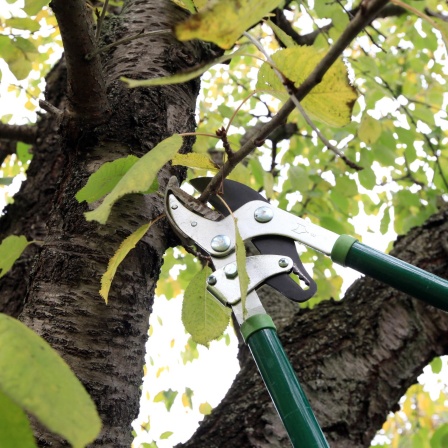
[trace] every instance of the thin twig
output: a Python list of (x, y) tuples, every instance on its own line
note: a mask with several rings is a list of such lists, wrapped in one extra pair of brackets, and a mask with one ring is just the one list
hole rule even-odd
[(135, 35), (118, 40), (110, 44), (97, 48), (93, 51), (85, 55), (85, 60), (89, 61), (93, 59), (97, 55), (119, 45), (130, 42), (134, 40), (142, 38), (150, 35), (163, 34), (170, 34), (173, 32), (169, 29), (167, 29), (145, 32), (143, 28), (140, 32)]
[(101, 32), (102, 25), (107, 9), (109, 1), (110, 0), (104, 0), (103, 8), (102, 9), (101, 14), (98, 18), (97, 22), (97, 26), (95, 39), (98, 44), (99, 40)]
[(226, 135), (236, 115), (241, 108), (251, 97), (255, 95), (256, 92), (254, 90), (253, 92), (249, 94), (246, 98), (243, 99), (239, 105), (235, 110), (232, 115), (226, 128), (225, 127)]
[(289, 94), (291, 99), (296, 107), (304, 118), (306, 122), (316, 133), (319, 139), (324, 143), (326, 147), (337, 155), (350, 167), (358, 171), (364, 169), (352, 161), (351, 161), (334, 145), (326, 138), (313, 122), (304, 109), (295, 95), (295, 90), (291, 81), (285, 78), (285, 77), (275, 65), (275, 63), (258, 40), (247, 32), (243, 34), (254, 44), (270, 63), (276, 75), (286, 88)]
[(59, 109), (50, 103), (44, 100), (40, 99), (39, 102), (39, 106), (44, 110), (53, 115), (57, 116), (61, 116), (63, 112)]
[[(376, 18), (382, 9), (388, 2), (388, 0), (370, 0), (365, 7), (359, 9), (356, 15), (335, 43), (329, 50), (312, 72), (306, 79), (297, 89), (295, 97), (300, 101), (320, 82), (325, 74), (357, 35), (363, 30), (366, 25)], [(288, 100), (274, 117), (260, 129), (254, 139), (247, 141), (234, 155), (233, 162), (227, 161), (207, 186), (198, 199), (204, 203), (211, 194), (215, 192), (222, 179), (226, 177), (241, 160), (251, 153), (256, 146), (255, 142), (260, 141), (264, 141), (272, 131), (285, 122), (290, 113), (294, 110), (295, 106), (292, 100)]]

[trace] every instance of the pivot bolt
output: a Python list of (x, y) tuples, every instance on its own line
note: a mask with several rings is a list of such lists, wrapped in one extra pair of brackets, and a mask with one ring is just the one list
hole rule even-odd
[(230, 248), (230, 244), (231, 244), (230, 238), (226, 235), (216, 235), (211, 241), (211, 246), (214, 251), (219, 252), (224, 252)]
[(196, 227), (197, 226), (197, 222), (196, 221), (192, 221), (191, 224), (192, 227)]
[(223, 269), (227, 279), (232, 279), (236, 277), (237, 277), (238, 273), (237, 267), (235, 263), (230, 263), (223, 268), (225, 269)]
[(256, 221), (262, 223), (266, 223), (272, 220), (273, 216), (273, 211), (270, 207), (266, 206), (262, 206), (258, 208), (257, 208), (254, 213), (254, 217)]
[(178, 206), (177, 204), (173, 204), (171, 207), (171, 209), (175, 210), (179, 207)]
[(279, 259), (278, 263), (280, 267), (284, 268), (288, 266), (288, 264), (289, 264), (287, 259), (286, 258), (283, 258)]
[(207, 283), (212, 286), (216, 284), (217, 282), (217, 280), (215, 276), (214, 275), (210, 275), (207, 279)]

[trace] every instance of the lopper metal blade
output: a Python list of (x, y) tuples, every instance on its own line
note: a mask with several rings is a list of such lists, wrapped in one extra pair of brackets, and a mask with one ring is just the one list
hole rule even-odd
[[(317, 285), (305, 269), (301, 261), (297, 252), (294, 240), (279, 236), (264, 236), (255, 238), (252, 241), (261, 254), (283, 255), (291, 258), (294, 263), (294, 267), (293, 271), (306, 286), (306, 290), (297, 283), (287, 274), (281, 274), (270, 278), (265, 282), (289, 299), (298, 302), (303, 302), (311, 298), (317, 290)], [(222, 197), (232, 211), (236, 210), (247, 203), (255, 200), (268, 201), (256, 191), (245, 185), (231, 180), (225, 179), (223, 183), (223, 193)], [(190, 181), (191, 185), (201, 193), (212, 179), (211, 177), (195, 178)], [(228, 216), (229, 212), (220, 199), (216, 195), (209, 197), (209, 201), (223, 216)]]

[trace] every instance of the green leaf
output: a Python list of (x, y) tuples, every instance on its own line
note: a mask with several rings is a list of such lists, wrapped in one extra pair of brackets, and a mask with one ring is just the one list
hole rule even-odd
[(389, 228), (391, 220), (390, 213), (390, 207), (387, 207), (384, 211), (383, 218), (382, 216), (380, 227), (380, 231), (383, 235), (386, 234)]
[(143, 237), (152, 225), (154, 221), (143, 225), (126, 238), (121, 244), (119, 248), (109, 261), (107, 269), (101, 279), (101, 287), (100, 294), (104, 299), (107, 305), (108, 301), (108, 296), (112, 281), (118, 268), (118, 267), (127, 255)]
[(23, 30), (27, 30), (32, 32), (36, 32), (40, 29), (40, 25), (37, 21), (30, 18), (24, 18), (12, 17), (14, 18), (6, 19), (5, 22), (5, 26), (13, 28)]
[(367, 114), (364, 114), (359, 127), (358, 131), (358, 135), (359, 139), (368, 145), (370, 145), (376, 142), (380, 136), (382, 131), (382, 127), (379, 121)]
[(168, 412), (169, 412), (173, 404), (175, 399), (178, 394), (178, 392), (171, 389), (167, 389), (169, 390), (159, 392), (154, 398), (153, 402), (163, 402), (165, 405)]
[(32, 414), (51, 431), (62, 436), (76, 448), (81, 448), (95, 440), (101, 428), (101, 422), (92, 400), (68, 366), (49, 344), (20, 322), (8, 316), (0, 314), (0, 390), (21, 407)]
[(5, 185), (5, 186), (9, 185), (13, 182), (14, 178), (15, 177), (1, 177), (0, 180), (0, 185)]
[(211, 161), (209, 156), (207, 154), (191, 153), (186, 154), (177, 154), (173, 157), (172, 161), (172, 165), (180, 165), (192, 168), (206, 169), (212, 171), (217, 172), (218, 170), (217, 166)]
[[(340, 58), (332, 66), (327, 72), (320, 83), (301, 101), (301, 105), (311, 117), (333, 126), (339, 127), (350, 123), (352, 110), (357, 98), (356, 90), (349, 84), (346, 67)], [(322, 58), (322, 53), (318, 52), (312, 47), (294, 47), (278, 51), (271, 57), (278, 68), (297, 88), (305, 80)], [(268, 63), (263, 63), (259, 71), (256, 89), (269, 93), (283, 101), (287, 100), (289, 96), (284, 86)]]
[(207, 71), (216, 64), (220, 64), (229, 61), (235, 56), (239, 56), (242, 51), (236, 51), (236, 52), (222, 56), (209, 63), (187, 70), (183, 72), (168, 76), (143, 80), (136, 80), (123, 77), (119, 78), (124, 82), (127, 83), (129, 88), (168, 85), (184, 83), (193, 79), (197, 78)]
[(248, 29), (258, 22), (266, 15), (278, 6), (283, 1), (279, 0), (220, 0), (213, 2), (209, 2), (209, 5), (199, 13), (190, 17), (185, 21), (180, 23), (175, 26), (175, 34), (178, 39), (182, 41), (196, 39), (213, 42), (222, 48), (227, 49), (231, 48), (238, 38)]
[(155, 179), (159, 170), (167, 163), (182, 146), (182, 137), (176, 134), (159, 143), (156, 147), (146, 154), (135, 163), (119, 181), (112, 191), (107, 195), (102, 203), (99, 207), (92, 211), (85, 213), (85, 216), (88, 221), (94, 220), (102, 224), (106, 223), (114, 203), (119, 199), (127, 194), (134, 193), (143, 193), (148, 190)]
[(327, 229), (339, 234), (343, 234), (347, 233), (346, 228), (342, 223), (332, 217), (333, 216), (326, 215), (320, 217), (320, 225), (326, 229)]
[(277, 37), (287, 48), (291, 48), (297, 46), (296, 42), (286, 33), (269, 19), (266, 22), (271, 28)]
[(0, 53), (2, 58), (4, 59), (13, 75), (19, 80), (25, 79), (28, 75), (32, 68), (32, 63), (26, 58), (26, 54), (20, 47), (22, 44), (15, 41), (4, 35), (0, 35)]
[(162, 440), (167, 439), (174, 433), (170, 431), (167, 431), (165, 432), (160, 435), (160, 439)]
[(6, 443), (5, 447), (37, 448), (29, 422), (27, 417), (23, 410), (13, 401), (0, 390), (0, 441)]
[(197, 348), (197, 343), (190, 337), (187, 342), (185, 346), (185, 348), (181, 353), (182, 360), (184, 365), (186, 365), (188, 361), (189, 362), (193, 362), (194, 360), (199, 358), (199, 352)]
[(15, 262), (20, 256), (27, 246), (33, 242), (28, 241), (25, 236), (18, 236), (12, 235), (5, 238), (0, 245), (0, 278), (2, 278), (11, 268)]
[(440, 357), (436, 357), (431, 361), (430, 366), (431, 368), (433, 373), (435, 374), (439, 374), (441, 371), (443, 366), (443, 362), (441, 358)]
[(25, 0), (25, 2), (24, 11), (30, 16), (35, 16), (44, 6), (48, 5), (49, 1), (50, 0)]
[(185, 291), (182, 309), (182, 321), (186, 330), (192, 337), (194, 341), (201, 345), (208, 346), (209, 342), (221, 336), (227, 327), (230, 319), (231, 310), (222, 304), (209, 293), (206, 288), (206, 279), (212, 272), (211, 268), (206, 266), (191, 280)]
[(437, 429), (434, 433), (430, 441), (430, 444), (431, 448), (446, 448), (448, 445), (448, 423), (446, 423), (437, 428)]
[(122, 178), (139, 159), (136, 156), (130, 155), (129, 156), (105, 163), (95, 172), (90, 176), (87, 183), (75, 196), (78, 202), (86, 201), (90, 204), (98, 200), (107, 194), (111, 192)]
[(243, 313), (243, 318), (245, 319), (247, 314), (246, 303), (247, 292), (250, 280), (246, 268), (246, 251), (245, 247), (244, 242), (240, 234), (238, 227), (238, 222), (237, 218), (234, 218), (235, 228), (235, 244), (236, 260), (240, 290), (241, 297), (241, 301)]
[(365, 167), (364, 169), (358, 172), (358, 178), (361, 185), (365, 188), (369, 190), (373, 189), (375, 187), (376, 183), (376, 176), (373, 170), (369, 167)]
[(186, 386), (185, 391), (182, 396), (182, 403), (184, 407), (189, 407), (190, 409), (194, 409), (193, 408), (192, 398), (194, 394), (193, 390)]

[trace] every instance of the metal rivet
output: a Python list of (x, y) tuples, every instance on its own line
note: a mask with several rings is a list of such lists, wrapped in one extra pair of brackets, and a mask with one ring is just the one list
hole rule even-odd
[(217, 280), (215, 276), (213, 275), (211, 275), (207, 278), (207, 282), (208, 284), (213, 286), (214, 285), (217, 283)]
[(254, 217), (256, 221), (262, 223), (266, 223), (272, 220), (273, 216), (273, 211), (270, 207), (266, 206), (262, 206), (258, 208), (257, 208), (254, 213)]
[(175, 204), (171, 206), (171, 209), (175, 210), (179, 207), (177, 206), (179, 205)]
[(279, 259), (278, 263), (280, 267), (284, 268), (288, 266), (288, 264), (289, 264), (287, 259), (283, 258)]
[(196, 227), (197, 226), (197, 222), (196, 221), (192, 221), (191, 224), (192, 227)]
[(230, 243), (231, 245), (230, 238), (226, 235), (216, 235), (211, 241), (211, 248), (217, 252), (224, 252), (230, 248)]
[(237, 277), (238, 273), (237, 266), (235, 263), (231, 263), (227, 265), (223, 269), (225, 274), (228, 279), (232, 279), (236, 277)]

